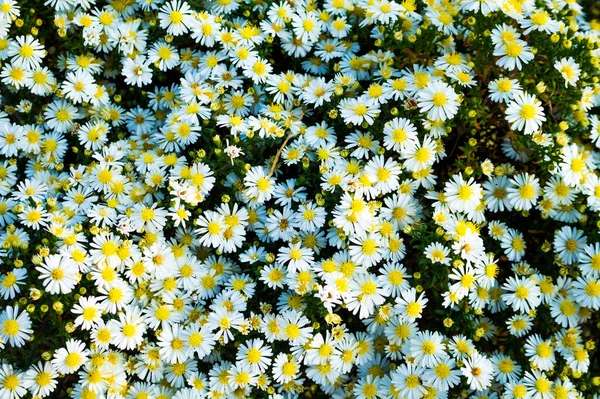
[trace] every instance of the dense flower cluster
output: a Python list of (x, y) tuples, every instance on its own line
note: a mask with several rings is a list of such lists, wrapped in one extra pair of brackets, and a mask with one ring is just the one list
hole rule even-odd
[(382, 399), (457, 398), (568, 399), (600, 397), (600, 368), (595, 340), (600, 330), (600, 123), (600, 24), (575, 0), (281, 0), (111, 0), (0, 0), (0, 244), (0, 398), (152, 399), (312, 397)]

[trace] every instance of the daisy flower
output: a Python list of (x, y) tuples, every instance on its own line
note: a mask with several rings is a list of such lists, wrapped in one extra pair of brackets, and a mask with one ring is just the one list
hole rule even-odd
[(528, 338), (524, 346), (525, 354), (533, 364), (535, 366), (540, 370), (545, 371), (551, 370), (554, 368), (555, 360), (554, 351), (550, 342), (542, 340), (539, 334), (534, 334)]
[(576, 196), (578, 190), (568, 185), (558, 176), (552, 176), (546, 183), (544, 190), (544, 195), (550, 199), (554, 202), (563, 205), (567, 205), (572, 203)]
[(367, 13), (368, 17), (360, 24), (365, 25), (372, 23), (380, 23), (384, 25), (391, 24), (393, 23), (401, 16), (404, 9), (401, 5), (392, 1), (384, 0), (377, 0), (367, 7)]
[(303, 41), (309, 43), (313, 43), (318, 41), (318, 38), (322, 28), (322, 22), (314, 12), (298, 11), (298, 13), (292, 16), (292, 24), (295, 36), (296, 36)]
[(596, 310), (600, 308), (600, 280), (596, 278), (586, 277), (579, 277), (573, 284), (573, 298), (579, 305), (591, 308)]
[(573, 187), (576, 186), (585, 179), (589, 171), (595, 169), (595, 165), (593, 159), (587, 151), (575, 144), (565, 145), (562, 149), (561, 160), (559, 165), (560, 169), (560, 174), (565, 183)]
[(439, 242), (435, 242), (430, 244), (425, 248), (424, 255), (433, 263), (440, 263), (444, 265), (449, 265), (451, 260), (449, 256), (451, 250)]
[(323, 78), (316, 78), (311, 80), (307, 87), (305, 87), (302, 93), (301, 97), (305, 102), (309, 104), (313, 104), (314, 108), (322, 106), (324, 102), (331, 102), (331, 97), (334, 93), (334, 86), (332, 82), (328, 82)]
[(392, 372), (391, 379), (399, 393), (400, 397), (408, 399), (418, 399), (428, 392), (427, 391), (423, 384), (422, 380), (425, 369), (415, 364), (402, 364)]
[(115, 314), (120, 309), (126, 306), (132, 299), (134, 295), (132, 288), (125, 282), (119, 279), (105, 287), (101, 285), (98, 289), (98, 300), (100, 300), (102, 309), (110, 313)]
[(433, 81), (428, 83), (426, 87), (419, 92), (417, 101), (421, 112), (427, 112), (427, 118), (431, 119), (440, 120), (452, 119), (458, 111), (459, 102), (458, 101), (458, 96), (454, 91), (451, 86), (441, 81)]
[(475, 352), (468, 358), (464, 360), (465, 366), (461, 368), (463, 376), (467, 377), (467, 381), (471, 389), (479, 391), (486, 389), (491, 385), (493, 378), (493, 366), (491, 361), (477, 352)]
[(381, 270), (382, 274), (377, 277), (382, 288), (383, 292), (389, 292), (389, 295), (396, 297), (404, 291), (409, 289), (410, 287), (408, 280), (411, 278), (404, 266), (396, 262), (391, 262), (385, 264)]
[(426, 370), (423, 376), (423, 380), (425, 384), (441, 391), (447, 391), (460, 383), (460, 378), (461, 374), (460, 370), (456, 369), (456, 364), (454, 360), (447, 355), (443, 354), (440, 358), (438, 363), (432, 367), (427, 369)]
[(311, 249), (305, 248), (298, 244), (291, 244), (287, 247), (280, 248), (277, 257), (277, 261), (282, 264), (287, 265), (287, 267), (290, 272), (294, 272), (298, 270), (308, 270), (314, 261), (313, 252)]
[(499, 66), (511, 71), (515, 69), (522, 70), (523, 64), (527, 64), (534, 59), (534, 55), (530, 50), (530, 48), (524, 40), (516, 39), (503, 44), (497, 45), (492, 55), (502, 57), (495, 63)]
[(346, 148), (349, 149), (355, 148), (351, 154), (353, 157), (362, 158), (368, 158), (370, 155), (370, 153), (375, 153), (379, 147), (379, 141), (375, 140), (372, 134), (368, 132), (365, 133), (361, 132), (354, 132), (346, 137), (345, 141), (347, 144)]
[(578, 325), (581, 321), (579, 315), (580, 307), (570, 296), (562, 297), (562, 295), (557, 295), (550, 303), (550, 312), (552, 317), (556, 322), (558, 324), (566, 328), (572, 328)]
[(307, 232), (315, 232), (325, 224), (326, 212), (324, 208), (318, 207), (315, 203), (311, 202), (307, 202), (302, 204), (299, 208), (298, 213), (296, 213), (296, 221), (300, 230)]
[(578, 261), (579, 255), (583, 250), (587, 243), (587, 239), (583, 231), (567, 226), (563, 226), (555, 235), (553, 244), (559, 259), (567, 264), (572, 264)]
[(360, 318), (363, 319), (372, 315), (376, 306), (381, 305), (385, 300), (384, 293), (376, 276), (369, 273), (355, 275), (350, 284), (350, 295), (347, 302), (348, 309), (354, 314), (358, 313)]
[(513, 99), (508, 105), (506, 112), (506, 119), (511, 125), (511, 129), (516, 130), (523, 131), (524, 134), (531, 134), (537, 131), (546, 120), (541, 103), (535, 96), (524, 92), (520, 92), (515, 95)]
[(150, 61), (143, 55), (138, 55), (134, 58), (126, 58), (123, 63), (121, 74), (125, 77), (125, 82), (130, 85), (140, 87), (151, 83), (153, 75), (150, 66)]
[(47, 127), (52, 130), (54, 130), (59, 133), (65, 133), (71, 128), (76, 120), (82, 117), (77, 108), (65, 100), (56, 100), (49, 105), (44, 112)]
[(510, 276), (501, 288), (506, 292), (502, 294), (502, 299), (510, 306), (512, 306), (514, 311), (526, 313), (533, 309), (537, 308), (541, 302), (540, 289), (533, 281), (531, 278), (523, 277), (518, 277)]
[(243, 70), (244, 75), (251, 79), (255, 84), (263, 83), (267, 80), (271, 73), (273, 69), (270, 63), (266, 60), (260, 57), (256, 57), (249, 61), (248, 61)]
[(8, 299), (12, 299), (21, 292), (21, 288), (19, 286), (24, 284), (24, 280), (26, 279), (27, 275), (26, 269), (22, 268), (15, 268), (5, 274), (0, 275), (0, 297), (6, 300)]
[(481, 187), (472, 177), (466, 182), (463, 178), (461, 173), (457, 175), (454, 175), (451, 181), (446, 183), (444, 191), (448, 205), (453, 210), (459, 212), (467, 212), (475, 208), (480, 202), (483, 197), (483, 191)]
[(415, 337), (411, 339), (409, 343), (410, 347), (410, 354), (416, 363), (429, 368), (433, 367), (439, 363), (442, 358), (446, 356), (445, 349), (445, 345), (443, 342), (443, 337), (437, 332), (424, 331), (422, 332), (418, 332)]
[(310, 325), (310, 320), (301, 312), (294, 310), (286, 310), (281, 316), (278, 323), (282, 333), (282, 337), (290, 342), (291, 345), (303, 345), (310, 340), (313, 329)]
[(78, 315), (74, 321), (75, 326), (81, 326), (82, 329), (87, 330), (91, 329), (95, 324), (101, 320), (102, 312), (100, 305), (95, 297), (82, 297), (79, 298), (78, 303), (74, 305), (71, 311), (74, 315)]
[(473, 353), (475, 352), (475, 348), (472, 341), (463, 335), (457, 335), (452, 338), (452, 340), (448, 343), (448, 347), (452, 356), (456, 359), (464, 360)]
[(262, 203), (268, 200), (272, 197), (275, 188), (272, 178), (266, 174), (265, 170), (261, 167), (256, 167), (256, 166), (249, 169), (244, 178), (244, 185), (246, 188), (245, 193), (249, 198), (254, 199), (259, 203)]
[(485, 258), (485, 250), (483, 241), (480, 236), (467, 230), (467, 233), (459, 237), (459, 238), (452, 246), (453, 252), (469, 263), (475, 263), (483, 261)]
[(273, 365), (273, 379), (279, 383), (287, 383), (295, 379), (297, 375), (300, 371), (300, 365), (296, 359), (292, 355), (283, 353), (279, 353), (274, 360)]
[(272, 289), (279, 288), (283, 288), (286, 277), (287, 270), (285, 270), (283, 265), (274, 264), (272, 265), (268, 265), (261, 269), (261, 275), (260, 280), (264, 282), (268, 287)]
[(582, 273), (585, 277), (596, 278), (600, 277), (600, 243), (592, 243), (584, 246), (579, 254), (579, 267)]
[(113, 319), (108, 322), (111, 326), (115, 333), (112, 338), (112, 342), (117, 348), (124, 349), (136, 349), (142, 344), (144, 334), (146, 331), (146, 326), (141, 316), (141, 311), (136, 307), (126, 307), (123, 311), (119, 313), (119, 320)]
[(260, 339), (254, 339), (247, 341), (239, 347), (236, 356), (236, 360), (245, 367), (250, 368), (251, 371), (255, 373), (264, 373), (271, 364), (272, 351), (270, 347), (266, 346), (264, 341)]
[(0, 368), (0, 397), (10, 399), (18, 399), (27, 394), (27, 390), (23, 387), (24, 377), (23, 373), (16, 370), (9, 364), (3, 363)]
[(381, 236), (377, 234), (359, 233), (350, 237), (350, 254), (355, 262), (363, 265), (368, 268), (375, 265), (381, 261), (383, 254), (383, 242)]
[(384, 142), (384, 147), (389, 150), (393, 150), (397, 152), (401, 152), (401, 150), (411, 143), (417, 140), (417, 131), (415, 126), (410, 120), (403, 118), (395, 118), (385, 123), (383, 132), (385, 137)]
[(428, 136), (426, 136), (423, 140), (422, 144), (417, 140), (410, 142), (406, 147), (401, 150), (401, 156), (404, 160), (403, 166), (408, 170), (412, 172), (417, 172), (434, 165), (436, 158), (437, 142)]
[(488, 15), (492, 12), (499, 10), (499, 5), (493, 0), (468, 0), (461, 4), (461, 8), (466, 11), (470, 11), (479, 12), (484, 16)]
[(577, 391), (574, 384), (567, 378), (563, 379), (565, 380), (560, 379), (556, 379), (553, 384), (552, 393), (553, 397), (556, 398), (563, 397), (567, 399), (577, 399)]
[(75, 104), (82, 102), (89, 102), (96, 92), (97, 86), (93, 77), (89, 72), (85, 71), (68, 72), (62, 85), (61, 88), (66, 98), (71, 100)]
[(584, 346), (577, 346), (573, 351), (565, 356), (566, 363), (571, 369), (580, 373), (584, 373), (588, 371), (590, 363), (590, 358), (589, 353)]
[(19, 314), (19, 308), (17, 307), (7, 306), (0, 315), (0, 341), (7, 342), (14, 347), (20, 347), (24, 345), (26, 340), (27, 342), (33, 333), (31, 329), (31, 320), (26, 311)]
[(527, 397), (528, 393), (527, 387), (524, 384), (522, 380), (516, 380), (509, 383), (505, 385), (503, 390), (503, 394), (506, 398), (511, 399), (523, 399)]
[(217, 330), (213, 337), (218, 341), (221, 337), (224, 344), (234, 339), (232, 330), (241, 330), (244, 319), (243, 315), (239, 312), (229, 312), (223, 308), (219, 308), (209, 314), (208, 325), (213, 331)]
[(89, 360), (89, 352), (86, 348), (85, 344), (82, 341), (74, 339), (70, 339), (66, 342), (65, 347), (60, 348), (55, 352), (51, 362), (53, 367), (58, 373), (67, 374), (71, 374), (75, 372)]
[(501, 239), (500, 244), (506, 255), (508, 260), (517, 262), (521, 260), (524, 255), (526, 251), (527, 246), (522, 234), (516, 230), (509, 228), (506, 233)]
[(550, 35), (554, 33), (557, 33), (560, 29), (559, 23), (556, 20), (552, 19), (547, 10), (539, 9), (532, 12), (528, 18), (524, 18), (519, 21), (520, 26), (525, 29), (522, 33), (526, 35), (535, 30), (540, 32), (544, 32)]
[(196, 225), (198, 228), (196, 231), (199, 236), (199, 243), (206, 246), (218, 247), (222, 245), (224, 237), (223, 237), (226, 227), (224, 216), (214, 211), (205, 211), (196, 221)]
[(173, 364), (184, 362), (187, 358), (187, 348), (184, 341), (181, 336), (182, 334), (182, 330), (179, 325), (175, 324), (176, 325), (165, 327), (162, 331), (159, 338), (158, 345), (160, 348), (160, 357), (166, 362)]
[(529, 210), (536, 204), (540, 193), (539, 180), (536, 176), (528, 173), (522, 173), (524, 174), (519, 174), (510, 179), (511, 186), (506, 189), (507, 193), (507, 199), (516, 210)]
[(187, 356), (188, 358), (194, 354), (196, 354), (200, 360), (211, 353), (215, 343), (214, 335), (208, 325), (201, 326), (197, 323), (192, 323), (183, 329), (179, 338), (185, 342), (187, 349)]
[(136, 204), (132, 209), (133, 213), (131, 217), (131, 226), (139, 232), (143, 230), (155, 233), (163, 229), (167, 221), (166, 217), (168, 213), (164, 208), (159, 207), (157, 208), (156, 204), (149, 205)]
[(166, 30), (167, 33), (175, 36), (179, 36), (187, 33), (193, 19), (192, 10), (186, 1), (172, 0), (165, 3), (160, 9), (158, 15), (160, 26), (161, 28)]
[(166, 71), (176, 67), (179, 63), (180, 57), (177, 49), (164, 41), (160, 41), (155, 43), (154, 43), (148, 52), (148, 62), (153, 63), (158, 69), (162, 71)]
[(413, 321), (418, 318), (421, 318), (423, 310), (428, 301), (423, 292), (422, 291), (417, 299), (417, 292), (415, 288), (411, 288), (401, 293), (403, 295), (400, 297), (396, 297), (395, 302), (395, 310), (400, 314), (404, 315), (403, 317), (409, 321)]
[(533, 319), (529, 316), (525, 314), (517, 314), (508, 319), (506, 323), (508, 327), (510, 334), (516, 337), (521, 337), (529, 332), (529, 331), (533, 325)]
[[(467, 295), (475, 288), (476, 279), (474, 270), (468, 262), (467, 264), (454, 269), (448, 276), (449, 280), (449, 284), (451, 284), (450, 289), (453, 292), (461, 299)], [(457, 281), (453, 284), (452, 281)]]
[(13, 20), (20, 16), (20, 7), (18, 3), (14, 0), (3, 0), (1, 3), (0, 12), (3, 19)]
[(393, 159), (389, 158), (386, 160), (382, 155), (369, 161), (365, 167), (365, 172), (373, 183), (374, 181), (374, 189), (382, 194), (386, 194), (398, 188), (400, 184), (399, 180), (399, 176), (401, 172), (401, 168)]
[(552, 393), (552, 383), (545, 373), (537, 370), (526, 371), (523, 379), (524, 385), (528, 388), (529, 394), (532, 399), (549, 399), (553, 398)]
[(361, 125), (364, 121), (369, 125), (374, 124), (374, 118), (380, 113), (380, 109), (378, 103), (372, 100), (361, 98), (356, 99), (345, 99), (341, 100), (338, 106), (341, 112), (340, 113), (346, 124)]
[(554, 63), (554, 68), (559, 71), (562, 76), (565, 80), (565, 87), (571, 86), (575, 86), (580, 77), (581, 71), (579, 64), (576, 63), (572, 57), (566, 58), (564, 57)]
[(27, 70), (31, 70), (39, 67), (46, 54), (44, 47), (40, 42), (31, 35), (25, 36), (17, 36), (14, 41), (11, 41), (7, 50), (9, 57), (13, 57), (12, 61), (14, 65), (21, 67)]
[(32, 393), (33, 396), (37, 396), (44, 397), (48, 396), (54, 391), (57, 386), (57, 380), (58, 374), (50, 362), (41, 362), (41, 361), (36, 364), (31, 366), (25, 373), (23, 377), (23, 386)]
[(31, 71), (21, 66), (17, 65), (13, 63), (6, 63), (0, 72), (0, 76), (4, 84), (14, 86), (15, 89), (19, 89), (24, 86), (29, 86), (31, 83)]
[(491, 359), (494, 369), (494, 376), (500, 384), (505, 384), (511, 382), (517, 381), (520, 377), (522, 368), (517, 362), (513, 360), (510, 356), (496, 353)]
[(50, 255), (45, 260), (41, 267), (36, 267), (36, 271), (40, 272), (40, 278), (43, 282), (44, 286), (49, 293), (54, 294), (62, 293), (65, 294), (71, 292), (79, 281), (78, 268), (75, 262), (68, 258), (58, 255)]
[(488, 87), (490, 94), (490, 99), (495, 102), (501, 102), (506, 103), (513, 99), (518, 94), (522, 92), (522, 87), (519, 81), (515, 79), (511, 79), (504, 77), (493, 80)]

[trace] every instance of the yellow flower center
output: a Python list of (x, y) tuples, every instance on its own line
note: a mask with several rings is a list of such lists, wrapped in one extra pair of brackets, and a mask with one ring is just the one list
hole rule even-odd
[(511, 373), (514, 369), (514, 364), (510, 359), (504, 358), (499, 362), (498, 366), (499, 370), (503, 373)]
[(361, 247), (363, 254), (368, 255), (366, 256), (372, 255), (376, 252), (377, 248), (376, 242), (372, 239), (367, 239), (365, 240), (364, 240)]
[(592, 281), (588, 282), (584, 289), (586, 294), (591, 297), (596, 297), (600, 295), (600, 285), (597, 280), (590, 280)]
[(535, 387), (539, 393), (546, 393), (550, 391), (551, 387), (551, 382), (547, 379), (543, 377), (541, 377), (536, 381), (535, 386)]
[(509, 42), (506, 46), (505, 50), (507, 55), (510, 57), (514, 58), (520, 55), (523, 50), (523, 47), (519, 44), (515, 42)]
[(406, 382), (405, 380), (406, 387), (410, 389), (414, 389), (418, 387), (419, 385), (419, 380), (418, 376), (414, 375), (410, 375), (406, 377)]
[[(17, 376), (13, 375), (10, 375), (6, 376), (2, 384), (3, 388), (10, 391), (14, 391), (19, 385), (19, 379)], [(8, 397), (12, 397), (11, 396), (10, 392), (7, 393)]]
[(536, 114), (536, 111), (534, 106), (530, 104), (524, 104), (521, 109), (520, 111), (520, 115), (522, 119), (526, 120), (530, 120), (534, 118)]
[(545, 342), (541, 342), (536, 349), (536, 353), (539, 357), (546, 358), (550, 357), (552, 354), (552, 350), (551, 346), (547, 343)]
[(442, 362), (435, 366), (434, 370), (435, 374), (438, 378), (445, 379), (449, 377), (451, 371), (447, 364)]
[(44, 387), (51, 383), (51, 377), (50, 373), (46, 372), (41, 372), (35, 377), (35, 381), (40, 387)]
[(65, 365), (70, 368), (75, 368), (79, 366), (83, 360), (80, 354), (76, 353), (70, 353), (65, 359)]
[(18, 321), (14, 319), (9, 319), (4, 322), (2, 329), (2, 333), (10, 337), (16, 336), (19, 331), (19, 326), (20, 328)]
[(434, 353), (435, 351), (435, 345), (433, 342), (429, 341), (426, 341), (422, 343), (422, 352), (427, 355), (430, 355)]
[(2, 287), (7, 288), (11, 287), (12, 286), (17, 282), (17, 278), (15, 274), (11, 272), (9, 272), (4, 278), (2, 281)]
[(364, 105), (359, 105), (354, 108), (354, 110), (355, 114), (359, 116), (364, 116), (367, 112), (367, 107)]
[(428, 161), (431, 157), (431, 153), (429, 149), (425, 147), (421, 148), (415, 152), (414, 157), (415, 160), (420, 163), (424, 163)]
[(418, 316), (420, 314), (421, 310), (421, 305), (417, 302), (411, 302), (406, 305), (406, 311), (407, 315), (414, 318)]
[(376, 288), (377, 288), (376, 284), (369, 280), (362, 284), (361, 291), (364, 295), (372, 295), (376, 292)]
[(92, 307), (89, 307), (83, 310), (82, 316), (84, 320), (89, 322), (96, 318), (97, 312), (97, 310), (96, 309)]
[(28, 44), (26, 44), (26, 43), (22, 45), (19, 51), (19, 55), (24, 58), (29, 58), (33, 56), (34, 51), (32, 47)]
[(282, 367), (282, 372), (285, 376), (290, 377), (294, 376), (297, 372), (297, 366), (295, 363), (287, 361)]
[(438, 107), (443, 107), (447, 102), (447, 98), (445, 94), (443, 93), (438, 92), (433, 95), (432, 100), (433, 104)]
[(519, 286), (515, 291), (515, 295), (520, 299), (524, 299), (528, 297), (529, 293), (529, 290), (524, 286)]

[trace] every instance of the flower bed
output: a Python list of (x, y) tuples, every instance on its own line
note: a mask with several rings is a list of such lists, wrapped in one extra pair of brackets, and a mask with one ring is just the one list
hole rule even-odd
[(407, 0), (247, 1), (81, 0), (0, 0), (0, 261), (0, 398), (164, 399), (217, 398), (428, 398), (553, 399), (600, 398), (600, 369), (596, 341), (600, 335), (600, 124), (597, 114), (600, 103), (600, 23), (598, 9), (569, 0)]

